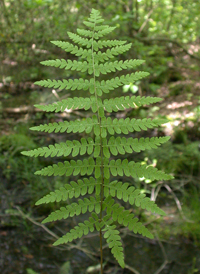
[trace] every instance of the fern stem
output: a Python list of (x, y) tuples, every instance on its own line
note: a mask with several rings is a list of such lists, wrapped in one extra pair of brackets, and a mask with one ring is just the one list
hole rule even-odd
[[(101, 184), (100, 203), (100, 224), (102, 221), (103, 203), (103, 197), (104, 199), (103, 193), (104, 187), (103, 168), (103, 146), (101, 132), (101, 118), (99, 114), (98, 97), (96, 90), (95, 79), (96, 81), (95, 72), (95, 67), (94, 54), (94, 50), (93, 45), (94, 37), (93, 35), (92, 39), (92, 59), (93, 69), (94, 87), (94, 91), (97, 107), (98, 105), (97, 112), (97, 117), (100, 129), (100, 146), (101, 164)], [(100, 225), (99, 237), (100, 235), (100, 260), (101, 270), (101, 274), (103, 274), (103, 251), (102, 242), (103, 238), (102, 233), (102, 229)], [(96, 23), (94, 26), (93, 34), (94, 35), (95, 28)]]
[(101, 228), (99, 233), (100, 241), (100, 263), (101, 269), (100, 267), (101, 271), (101, 274), (103, 274), (103, 254), (102, 241), (102, 237), (103, 239), (102, 234), (102, 230)]

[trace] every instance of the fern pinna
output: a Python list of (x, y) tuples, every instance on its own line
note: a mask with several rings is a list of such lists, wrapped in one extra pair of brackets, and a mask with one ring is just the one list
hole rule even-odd
[(147, 149), (156, 148), (169, 139), (169, 137), (135, 138), (120, 137), (122, 133), (126, 135), (130, 132), (145, 130), (158, 127), (167, 121), (160, 119), (112, 119), (108, 113), (158, 102), (162, 99), (155, 97), (126, 96), (101, 100), (103, 93), (110, 93), (116, 88), (146, 77), (149, 73), (141, 71), (124, 75), (107, 80), (96, 80), (103, 74), (133, 68), (142, 64), (144, 60), (113, 61), (109, 60), (129, 50), (131, 46), (124, 41), (114, 40), (102, 40), (101, 38), (113, 31), (115, 28), (102, 24), (103, 20), (98, 10), (93, 9), (87, 21), (83, 22), (88, 29), (77, 29), (77, 34), (68, 32), (69, 37), (76, 45), (67, 42), (55, 41), (51, 42), (66, 51), (79, 57), (78, 61), (61, 59), (51, 60), (41, 62), (43, 65), (57, 67), (62, 69), (79, 71), (88, 73), (88, 79), (50, 80), (43, 80), (35, 83), (44, 87), (72, 90), (89, 90), (91, 96), (86, 98), (80, 97), (71, 98), (48, 105), (35, 105), (39, 109), (49, 112), (62, 112), (66, 109), (91, 109), (93, 116), (82, 120), (57, 122), (32, 127), (31, 129), (37, 131), (53, 132), (82, 133), (91, 134), (86, 138), (65, 142), (24, 152), (22, 154), (33, 157), (44, 156), (44, 157), (65, 156), (71, 155), (75, 157), (79, 155), (89, 155), (84, 159), (66, 161), (46, 167), (36, 172), (35, 175), (52, 176), (60, 176), (81, 175), (80, 179), (69, 183), (40, 199), (36, 204), (65, 201), (69, 199), (87, 195), (86, 197), (67, 205), (52, 213), (42, 222), (45, 223), (79, 215), (90, 211), (91, 215), (84, 223), (80, 223), (55, 242), (54, 245), (65, 244), (96, 230), (100, 232), (101, 268), (102, 274), (102, 237), (104, 237), (112, 253), (120, 265), (124, 267), (124, 256), (121, 239), (117, 227), (117, 223), (126, 227), (135, 233), (139, 233), (146, 237), (153, 238), (152, 233), (128, 210), (115, 201), (114, 197), (157, 214), (165, 214), (156, 204), (143, 194), (130, 183), (113, 180), (116, 175), (137, 178), (143, 177), (153, 180), (168, 180), (173, 177), (168, 175), (154, 167), (132, 161), (117, 159), (118, 154), (124, 155), (126, 153), (139, 152)]

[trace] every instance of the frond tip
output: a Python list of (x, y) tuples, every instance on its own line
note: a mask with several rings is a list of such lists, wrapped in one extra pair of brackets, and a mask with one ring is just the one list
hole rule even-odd
[(123, 246), (122, 248), (121, 238), (119, 234), (119, 231), (117, 230), (115, 225), (106, 225), (106, 227), (102, 230), (105, 231), (104, 236), (105, 239), (108, 244), (110, 249), (111, 249), (111, 252), (118, 262), (121, 267), (124, 268), (125, 266), (124, 259)]

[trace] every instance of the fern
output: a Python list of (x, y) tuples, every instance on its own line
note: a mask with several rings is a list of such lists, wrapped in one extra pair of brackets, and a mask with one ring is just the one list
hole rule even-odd
[[(165, 214), (156, 204), (129, 183), (111, 179), (116, 176), (123, 176), (135, 178), (145, 178), (153, 180), (168, 180), (174, 178), (154, 167), (132, 161), (115, 158), (118, 154), (124, 155), (155, 148), (168, 141), (169, 137), (136, 138), (115, 136), (119, 134), (127, 135), (131, 132), (139, 132), (161, 126), (167, 120), (161, 119), (134, 119), (127, 118), (123, 119), (111, 118), (108, 113), (155, 103), (162, 100), (156, 97), (126, 96), (102, 100), (101, 96), (121, 86), (148, 76), (147, 72), (140, 71), (123, 75), (107, 80), (97, 80), (97, 77), (113, 72), (134, 68), (142, 64), (144, 60), (111, 61), (111, 59), (129, 50), (131, 46), (124, 41), (113, 40), (101, 40), (105, 35), (116, 29), (103, 24), (104, 21), (97, 10), (93, 9), (87, 21), (83, 22), (88, 29), (78, 29), (76, 34), (68, 32), (69, 37), (75, 45), (69, 42), (53, 41), (53, 44), (74, 55), (79, 57), (78, 60), (51, 60), (40, 62), (44, 65), (67, 70), (72, 70), (88, 73), (88, 79), (41, 80), (35, 83), (43, 87), (71, 90), (80, 90), (82, 96), (84, 96), (84, 91), (89, 90), (90, 97), (75, 97), (47, 105), (36, 105), (36, 107), (47, 112), (62, 112), (68, 109), (79, 109), (90, 110), (94, 113), (91, 118), (69, 121), (56, 122), (32, 127), (31, 130), (49, 132), (85, 133), (91, 135), (77, 140), (73, 140), (28, 151), (21, 152), (26, 156), (35, 157), (41, 156), (46, 157), (66, 157), (70, 155), (74, 157), (85, 155), (85, 158), (66, 161), (51, 165), (39, 170), (34, 174), (45, 176), (80, 176), (84, 178), (71, 182), (41, 198), (35, 205), (53, 202), (65, 202), (69, 199), (83, 197), (77, 201), (69, 204), (50, 214), (43, 222), (49, 222), (80, 215), (87, 212), (91, 213), (89, 219), (79, 224), (55, 242), (55, 245), (67, 243), (83, 236), (95, 230), (100, 231), (101, 262), (102, 262), (102, 235), (106, 240), (111, 251), (121, 267), (125, 267), (122, 243), (117, 224), (127, 227), (135, 233), (139, 233), (146, 237), (153, 238), (152, 233), (129, 211), (116, 202), (114, 198), (118, 199), (154, 213), (161, 215)], [(101, 263), (101, 274), (103, 272)]]

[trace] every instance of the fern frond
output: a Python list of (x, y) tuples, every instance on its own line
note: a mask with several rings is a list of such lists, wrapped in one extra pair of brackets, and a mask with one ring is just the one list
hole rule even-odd
[(143, 165), (139, 163), (136, 163), (133, 161), (128, 162), (127, 158), (126, 160), (125, 158), (122, 162), (121, 159), (117, 159), (115, 162), (115, 160), (111, 160), (109, 163), (109, 168), (112, 175), (115, 176), (119, 175), (122, 176), (124, 175), (129, 177), (130, 176), (134, 178), (143, 178), (154, 180), (169, 180), (173, 178), (173, 176), (166, 174), (162, 171), (161, 171), (156, 168), (152, 166)]
[(132, 68), (136, 66), (138, 66), (144, 62), (143, 60), (128, 60), (124, 62), (121, 60), (122, 61), (108, 62), (107, 62), (103, 64), (97, 64), (94, 66), (95, 76), (99, 76), (101, 74), (106, 74), (110, 72), (121, 71), (123, 69)]
[[(110, 171), (113, 176), (121, 175), (120, 176), (126, 175), (124, 176), (131, 176), (134, 178), (143, 178), (154, 180), (168, 180), (174, 178), (170, 175), (166, 174), (154, 167), (145, 165), (141, 165), (140, 163), (136, 163), (133, 161), (128, 162), (127, 158), (121, 161), (121, 159), (108, 161), (105, 157), (103, 166), (104, 168), (104, 177), (109, 180), (110, 176)], [(93, 158), (84, 159), (83, 161), (79, 160), (75, 161), (73, 160), (69, 161), (65, 161), (64, 163), (60, 162), (51, 166), (46, 167), (40, 170), (35, 172), (36, 175), (49, 176), (62, 176), (64, 175), (69, 176), (73, 174), (75, 176), (79, 174), (84, 175), (91, 175), (95, 169), (95, 178), (100, 178), (101, 174), (101, 158), (97, 157), (95, 162)]]
[[(91, 158), (85, 159), (83, 161), (79, 160), (76, 161), (72, 160), (68, 161), (64, 161), (64, 163), (60, 162), (57, 164), (53, 164), (52, 166), (48, 166), (40, 170), (35, 172), (35, 175), (50, 176), (54, 175), (55, 176), (61, 176), (66, 175), (64, 176), (69, 176), (73, 174), (75, 176), (79, 174), (82, 176), (87, 175), (91, 175), (94, 170), (95, 174), (94, 173), (96, 179), (97, 179), (101, 177), (101, 158), (99, 157), (96, 158), (96, 163), (94, 159), (94, 158), (89, 157)], [(105, 178), (109, 177), (108, 169), (109, 167), (107, 159), (105, 159), (104, 163), (104, 174)]]
[(74, 55), (82, 58), (86, 58), (88, 61), (91, 60), (92, 56), (91, 58), (92, 50), (90, 49), (84, 49), (80, 47), (79, 49), (79, 47), (72, 44), (68, 42), (58, 41), (51, 41), (51, 43), (52, 43), (59, 47), (63, 49), (67, 52), (69, 52)]
[(44, 219), (42, 223), (45, 223), (59, 220), (63, 219), (67, 219), (68, 217), (72, 217), (76, 215), (78, 216), (78, 215), (86, 213), (88, 211), (90, 212), (95, 211), (98, 215), (100, 212), (100, 197), (96, 197), (96, 199), (92, 196), (89, 197), (91, 198), (84, 198), (83, 200), (79, 199), (78, 202), (79, 203), (72, 203), (66, 206), (67, 207), (62, 207), (54, 212), (53, 212), (45, 219)]
[(163, 137), (139, 138), (141, 139), (134, 138), (130, 138), (126, 139), (125, 137), (119, 137), (115, 138), (114, 136), (111, 136), (107, 143), (107, 138), (103, 138), (102, 142), (103, 148), (103, 153), (105, 157), (109, 158), (111, 154), (115, 156), (119, 154), (132, 153), (133, 151), (138, 152), (143, 151), (146, 149), (150, 149), (154, 148), (155, 149), (162, 144), (166, 142), (171, 138), (167, 136)]
[[(89, 217), (89, 220), (87, 220), (82, 223), (80, 223), (72, 229), (65, 235), (57, 240), (53, 245), (56, 246), (61, 244), (65, 244), (74, 240), (78, 238), (80, 238), (84, 235), (86, 235), (90, 232), (92, 232), (94, 231), (94, 227), (97, 226), (98, 220), (99, 219), (94, 218), (94, 212), (92, 215), (93, 217)], [(97, 214), (96, 217), (98, 218)]]
[(132, 83), (149, 75), (149, 73), (147, 72), (140, 71), (138, 72), (125, 75), (123, 75), (120, 77), (116, 77), (110, 80), (104, 80), (100, 82), (96, 81), (97, 93), (100, 97), (102, 93), (97, 92), (100, 90), (104, 93), (109, 93), (110, 90), (113, 90), (118, 87), (124, 85)]
[[(89, 158), (87, 159), (82, 160), (84, 161), (79, 160), (75, 161), (74, 160), (68, 161), (64, 161), (64, 163), (60, 162), (58, 164), (54, 164), (51, 166), (46, 167), (40, 170), (35, 172), (36, 175), (49, 176), (53, 176), (51, 175), (58, 176), (62, 176), (64, 175), (69, 176), (73, 174), (75, 176), (79, 174), (81, 174), (81, 176), (87, 175), (91, 175), (95, 168), (95, 173), (99, 168), (98, 164), (97, 166), (93, 158)], [(94, 176), (97, 178), (99, 177)]]
[(99, 40), (100, 41), (95, 41), (91, 39), (84, 38), (77, 34), (71, 32), (67, 32), (68, 34), (68, 35), (73, 42), (78, 44), (79, 45), (88, 47), (86, 48), (91, 48), (93, 44), (93, 47), (96, 52), (97, 51), (100, 49), (104, 48), (102, 47), (107, 47), (120, 46), (125, 44), (126, 42), (127, 41), (110, 40), (103, 41)]
[(129, 228), (129, 230), (134, 232), (135, 234), (138, 233), (143, 235), (144, 236), (152, 239), (153, 237), (152, 233), (140, 222), (138, 222), (138, 218), (134, 217), (134, 214), (130, 213), (130, 211), (129, 210), (125, 210), (124, 207), (120, 206), (119, 204), (115, 203), (114, 198), (113, 200), (110, 196), (106, 198), (103, 203), (103, 208), (106, 209), (107, 213), (107, 214), (112, 216), (113, 221), (117, 221), (119, 224), (123, 224), (124, 226)]
[[(50, 42), (70, 53), (80, 57), (83, 58), (88, 59), (86, 60), (90, 61), (92, 57), (92, 50), (90, 49), (84, 49), (80, 47), (76, 46), (68, 42), (58, 41), (52, 41)], [(130, 43), (131, 44), (122, 45), (114, 47), (110, 48), (112, 49), (107, 49), (106, 52), (93, 52), (94, 57), (95, 61), (103, 62), (104, 60), (108, 60), (111, 58), (115, 57), (115, 56), (123, 53), (129, 50), (132, 44)], [(93, 31), (83, 30), (83, 33), (88, 34), (88, 37), (90, 37), (89, 34), (92, 35), (93, 35)], [(97, 32), (96, 35), (98, 35)], [(105, 29), (104, 32), (106, 31)]]
[(129, 44), (118, 46), (110, 48), (112, 49), (107, 49), (106, 52), (101, 52), (99, 51), (98, 53), (96, 52), (93, 53), (95, 62), (103, 62), (115, 57), (117, 55), (122, 54), (130, 49), (130, 48), (132, 44), (131, 43)]
[[(124, 41), (99, 39), (116, 29), (107, 25), (103, 25), (103, 20), (99, 11), (92, 9), (90, 17), (83, 22), (87, 29), (77, 29), (77, 34), (68, 31), (68, 35), (72, 42), (52, 41), (52, 43), (69, 53), (79, 57), (78, 60), (62, 59), (49, 60), (41, 62), (43, 65), (90, 74), (89, 80), (81, 78), (77, 79), (51, 80), (49, 79), (35, 82), (40, 86), (50, 88), (83, 91), (87, 90), (90, 94), (87, 98), (75, 97), (47, 105), (35, 105), (39, 109), (49, 112), (62, 112), (68, 109), (77, 109), (92, 110), (94, 116), (85, 119), (57, 122), (32, 127), (31, 130), (51, 133), (52, 132), (80, 133), (84, 132), (91, 135), (84, 138), (60, 143), (22, 152), (23, 155), (34, 157), (42, 156), (47, 157), (62, 157), (83, 155), (87, 153), (88, 157), (75, 160), (70, 160), (47, 166), (35, 172), (36, 175), (49, 176), (84, 176), (89, 177), (70, 182), (46, 195), (38, 201), (37, 205), (53, 202), (65, 202), (69, 199), (92, 194), (94, 196), (84, 197), (76, 202), (70, 203), (53, 212), (43, 221), (44, 223), (74, 216), (78, 216), (82, 213), (91, 212), (89, 220), (80, 223), (53, 244), (56, 245), (70, 242), (87, 234), (95, 229), (100, 232), (102, 238), (102, 231), (111, 251), (121, 267), (125, 266), (121, 238), (114, 222), (126, 226), (135, 233), (139, 233), (146, 237), (153, 238), (153, 236), (145, 226), (131, 212), (115, 202), (114, 197), (156, 214), (166, 215), (161, 209), (138, 189), (126, 182), (114, 181), (110, 182), (110, 176), (125, 176), (134, 178), (156, 180), (168, 180), (174, 178), (153, 166), (129, 161), (125, 154), (156, 148), (167, 141), (170, 137), (131, 138), (108, 136), (118, 134), (127, 134), (131, 132), (151, 129), (160, 126), (168, 121), (164, 119), (132, 119), (128, 118), (124, 119), (111, 118), (110, 114), (106, 116), (105, 112), (115, 112), (129, 108), (139, 107), (143, 105), (148, 105), (163, 100), (156, 97), (126, 96), (115, 98), (112, 93), (109, 99), (101, 100), (102, 93), (108, 93), (119, 87), (129, 84), (148, 76), (149, 72), (139, 71), (108, 80), (96, 80), (99, 75), (133, 68), (142, 64), (144, 60), (110, 61), (110, 59), (122, 54), (130, 49), (131, 44)], [(125, 155), (124, 160), (113, 158), (119, 154)], [(101, 270), (102, 268), (102, 251), (101, 253)]]
[[(70, 109), (74, 110), (75, 109), (83, 109), (87, 110), (91, 108), (91, 109), (93, 113), (97, 112), (98, 108), (98, 106), (96, 103), (95, 97), (93, 96), (89, 97), (91, 98), (87, 98), (77, 97), (65, 99), (61, 101), (56, 102), (52, 104), (44, 105), (35, 105), (35, 107), (47, 112), (64, 112), (67, 108), (68, 110)], [(100, 98), (99, 101), (99, 106), (102, 106), (102, 102)]]
[(124, 119), (119, 119), (119, 121), (116, 117), (113, 121), (111, 118), (112, 117), (105, 118), (107, 117), (103, 117), (102, 120), (102, 126), (101, 135), (104, 139), (107, 135), (107, 133), (114, 135), (115, 133), (119, 134), (123, 133), (124, 134), (128, 134), (129, 132), (145, 130), (160, 126), (165, 123), (168, 121), (164, 119), (149, 119), (151, 118), (137, 119), (133, 118), (133, 119), (128, 118)]
[(109, 72), (116, 72), (114, 71), (130, 68), (132, 68), (141, 64), (145, 61), (141, 60), (128, 60), (124, 62), (122, 61), (108, 62), (100, 65), (96, 63), (93, 68), (93, 64), (85, 61), (84, 62), (73, 60), (74, 61), (61, 59), (55, 59), (57, 60), (52, 60), (42, 61), (41, 64), (48, 66), (58, 67), (61, 68), (65, 68), (66, 70), (70, 70), (69, 69), (83, 72), (88, 71), (89, 75), (95, 72), (95, 76), (99, 76), (101, 74), (99, 73), (106, 74)]
[(90, 74), (92, 73), (90, 68), (92, 68), (92, 65), (85, 61), (81, 62), (81, 61), (72, 60), (74, 61), (68, 60), (67, 61), (64, 59), (55, 59), (57, 60), (52, 60), (42, 61), (41, 64), (48, 66), (58, 67), (62, 69), (63, 68), (65, 68), (65, 70), (69, 70), (69, 69), (83, 72), (87, 71), (87, 69)]
[(67, 32), (68, 35), (71, 40), (76, 43), (82, 46), (86, 46), (87, 48), (91, 48), (92, 46), (92, 41), (93, 43), (92, 39), (89, 39), (81, 37), (81, 36), (71, 32)]
[(73, 79), (75, 80), (70, 79), (68, 80), (64, 79), (63, 81), (59, 80), (49, 80), (51, 79), (46, 80), (36, 81), (35, 84), (43, 87), (54, 88), (59, 88), (60, 90), (67, 89), (76, 90), (74, 89), (81, 90), (85, 90), (89, 89), (92, 83), (85, 79), (85, 80), (81, 78), (79, 79)]
[(126, 42), (127, 41), (112, 40), (108, 40), (104, 41), (98, 40), (100, 41), (93, 41), (93, 47), (95, 51), (98, 51), (98, 49), (102, 49), (104, 47), (108, 47), (112, 48), (114, 46), (120, 46), (125, 44)]
[(104, 25), (102, 29), (102, 26), (98, 27), (99, 26), (95, 27), (96, 32), (89, 30), (81, 29), (77, 29), (77, 33), (82, 36), (89, 38), (99, 39), (113, 31), (116, 27), (109, 27), (108, 25)]
[(124, 76), (113, 78), (115, 79), (104, 81), (104, 80), (100, 82), (96, 81), (94, 86), (94, 82), (92, 78), (90, 81), (82, 79), (83, 78), (71, 80), (73, 79), (66, 80), (64, 79), (63, 81), (59, 80), (49, 80), (51, 79), (46, 80), (36, 81), (35, 84), (40, 86), (52, 88), (59, 88), (60, 90), (64, 89), (68, 89), (75, 90), (75, 89), (80, 90), (85, 90), (90, 89), (90, 93), (93, 94), (95, 93), (95, 89), (98, 96), (101, 96), (103, 92), (105, 93), (109, 93), (109, 91), (114, 89), (125, 84), (133, 83), (135, 81), (145, 77), (149, 75), (149, 73), (145, 72), (135, 72), (137, 73), (128, 74)]
[(44, 132), (50, 132), (48, 133), (55, 132), (65, 132), (69, 133), (71, 132), (75, 133), (79, 132), (80, 133), (85, 131), (86, 133), (90, 133), (92, 130), (95, 125), (96, 127), (97, 122), (97, 118), (98, 117), (94, 116), (91, 118), (87, 118), (84, 120), (77, 121), (79, 120), (77, 120), (68, 122), (68, 121), (61, 122), (55, 123), (57, 122), (41, 125), (29, 128), (32, 130)]
[[(76, 181), (78, 182), (72, 181), (68, 184), (65, 184), (65, 186), (46, 195), (35, 203), (38, 205), (46, 203), (65, 201), (69, 198), (70, 199), (76, 197), (74, 198), (78, 198), (80, 195), (83, 196), (88, 193), (88, 194), (92, 194), (96, 188), (98, 190), (100, 186), (100, 182), (99, 182), (92, 177), (88, 177), (90, 178), (85, 178), (82, 180), (80, 179)], [(99, 194), (99, 191), (97, 190), (95, 194)]]
[(127, 108), (132, 108), (137, 106), (138, 107), (144, 105), (150, 105), (148, 104), (156, 103), (162, 101), (162, 99), (157, 97), (148, 97), (142, 96), (144, 97), (138, 96), (125, 96), (127, 97), (121, 96), (123, 97), (118, 97), (104, 100), (103, 103), (104, 106), (106, 111), (110, 112), (114, 111), (116, 112), (120, 110), (123, 110)]
[(106, 225), (106, 227), (102, 230), (105, 231), (104, 236), (105, 239), (108, 244), (110, 249), (111, 249), (111, 252), (118, 262), (121, 267), (124, 268), (125, 265), (124, 260), (124, 256), (123, 249), (121, 241), (121, 238), (119, 234), (119, 231), (117, 230), (115, 225)]
[(121, 199), (125, 202), (129, 201), (128, 202), (132, 205), (134, 204), (138, 207), (140, 207), (147, 210), (160, 215), (166, 215), (164, 211), (159, 208), (155, 203), (155, 202), (150, 200), (145, 194), (141, 193), (140, 189), (135, 189), (135, 187), (130, 185), (129, 183), (124, 183), (116, 181), (114, 181), (109, 183), (105, 183), (104, 192), (105, 197), (109, 197), (109, 195), (113, 197), (116, 197), (121, 200)]
[(110, 112), (114, 111), (116, 112), (120, 110), (123, 110), (127, 108), (132, 108), (136, 106), (147, 105), (154, 103), (159, 102), (163, 99), (156, 97), (126, 96), (125, 98), (124, 96), (115, 98), (107, 99), (106, 98), (103, 102), (99, 97), (98, 104), (97, 106), (96, 102), (96, 98), (93, 96), (89, 97), (91, 98), (86, 98), (78, 97), (70, 98), (59, 101), (52, 104), (44, 105), (34, 105), (35, 107), (47, 112), (63, 112), (67, 109), (73, 109), (71, 110), (78, 109), (83, 109), (87, 110), (91, 108), (91, 109), (93, 113), (97, 112), (98, 108), (99, 107), (104, 107), (106, 111)]
[(90, 137), (86, 138), (88, 139), (82, 138), (81, 137), (81, 142), (80, 142), (76, 140), (71, 141), (67, 140), (66, 143), (62, 142), (63, 143), (53, 145), (49, 145), (49, 147), (44, 147), (36, 149), (29, 151), (22, 152), (22, 154), (31, 157), (36, 157), (40, 156), (47, 157), (53, 157), (57, 156), (58, 157), (62, 156), (66, 157), (72, 153), (72, 157), (74, 157), (78, 155), (78, 154), (83, 155), (86, 153), (89, 155), (93, 154), (95, 144), (93, 139)]
[(95, 23), (99, 23), (104, 21), (105, 20), (101, 18), (103, 17), (101, 16), (99, 11), (95, 9), (92, 8), (90, 15), (90, 18), (89, 16), (88, 21), (94, 22)]

